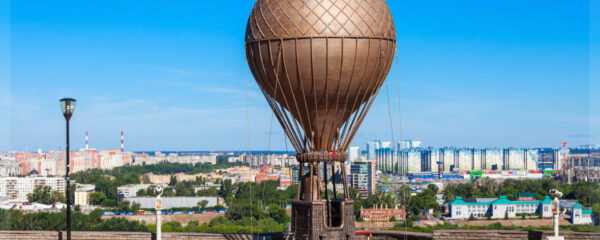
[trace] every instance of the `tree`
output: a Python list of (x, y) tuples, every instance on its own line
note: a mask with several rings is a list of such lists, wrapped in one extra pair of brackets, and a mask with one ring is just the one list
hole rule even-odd
[(206, 200), (202, 200), (198, 202), (197, 205), (200, 209), (205, 209), (207, 206), (209, 202)]
[(130, 202), (125, 200), (126, 201), (121, 201), (118, 206), (119, 211), (124, 212), (129, 212), (130, 210)]
[(439, 189), (437, 185), (433, 184), (429, 184), (427, 187), (427, 189), (429, 189), (433, 191), (433, 192), (437, 194), (437, 193)]
[(117, 205), (116, 200), (110, 199), (107, 199), (103, 200), (101, 205), (104, 207), (116, 207)]
[(175, 186), (177, 183), (177, 178), (173, 175), (170, 176), (169, 184), (167, 185), (171, 186)]
[(218, 196), (219, 192), (219, 190), (214, 187), (210, 187), (212, 188), (206, 189), (198, 190), (196, 194), (198, 196)]
[(38, 202), (44, 204), (49, 204), (47, 203), (50, 202), (51, 195), (50, 197), (51, 192), (51, 188), (48, 186), (37, 186), (32, 193), (28, 194), (28, 201), (31, 202)]
[(389, 222), (396, 222), (396, 219), (393, 215), (391, 218), (390, 216)]
[(171, 187), (168, 187), (164, 188), (162, 196), (176, 196), (176, 192)]
[(60, 202), (65, 203), (66, 201), (65, 193), (64, 195), (62, 192), (56, 191), (52, 191), (51, 194), (50, 202), (51, 204), (53, 203)]
[(204, 185), (206, 184), (206, 180), (201, 176), (196, 176), (196, 178), (194, 182), (195, 184), (200, 185)]
[(506, 210), (505, 213), (504, 220), (508, 220), (509, 218), (508, 214), (508, 210)]
[(142, 180), (140, 181), (144, 184), (150, 184), (151, 182), (149, 176), (147, 174), (143, 174), (145, 175), (142, 175)]
[(28, 194), (28, 201), (31, 202), (36, 202), (49, 205), (58, 202), (66, 202), (66, 198), (64, 194), (58, 191), (52, 191), (50, 186), (38, 186), (34, 189), (33, 193)]
[(289, 217), (287, 214), (285, 209), (276, 204), (272, 204), (268, 205), (268, 216), (270, 217), (274, 220), (279, 223), (285, 223), (289, 221)]
[(91, 194), (90, 198), (91, 204), (96, 205), (101, 205), (102, 203), (106, 198), (105, 194), (102, 192), (95, 192)]
[(472, 221), (476, 220), (473, 214), (474, 213), (471, 213), (468, 220), (471, 221)]
[(233, 192), (233, 185), (231, 180), (229, 179), (225, 179), (221, 184), (221, 185), (218, 195), (224, 198), (226, 198), (234, 193)]
[(137, 202), (132, 202), (130, 207), (131, 211), (135, 213), (136, 212), (141, 208), (141, 204)]
[(595, 203), (594, 205), (593, 203), (592, 210), (593, 214), (596, 218), (596, 219), (600, 220), (600, 203)]
[(147, 196), (146, 190), (145, 189), (141, 189), (136, 192), (136, 196)]

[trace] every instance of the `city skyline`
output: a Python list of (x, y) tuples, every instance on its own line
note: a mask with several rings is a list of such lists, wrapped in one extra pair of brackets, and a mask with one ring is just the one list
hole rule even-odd
[[(90, 145), (100, 149), (119, 149), (120, 131), (125, 131), (125, 148), (129, 151), (172, 150), (248, 150), (246, 122), (246, 84), (249, 83), (250, 150), (285, 150), (285, 142), (280, 126), (274, 121), (270, 147), (268, 146), (271, 114), (244, 62), (243, 32), (253, 1), (242, 1), (230, 6), (217, 2), (202, 4), (189, 1), (167, 6), (157, 2), (145, 2), (143, 9), (134, 4), (71, 2), (58, 3), (30, 2), (1, 2), (4, 21), (0, 21), (0, 41), (0, 136), (0, 150), (57, 150), (63, 145), (63, 125), (57, 99), (74, 96), (79, 101), (72, 122), (72, 149), (84, 148), (84, 132), (90, 132)], [(566, 141), (575, 146), (591, 143), (598, 144), (598, 97), (590, 93), (599, 86), (591, 80), (596, 73), (591, 66), (596, 60), (591, 53), (598, 50), (591, 44), (598, 40), (591, 30), (595, 19), (590, 13), (594, 7), (588, 2), (567, 3), (556, 1), (481, 3), (473, 1), (460, 6), (444, 3), (416, 4), (405, 1), (389, 2), (398, 30), (398, 57), (384, 86), (352, 145), (364, 147), (364, 143), (376, 139), (392, 140), (386, 92), (389, 88), (395, 142), (400, 140), (398, 114), (398, 79), (402, 104), (402, 139), (419, 139), (431, 146), (514, 147), (559, 147), (559, 142)], [(497, 8), (513, 10), (497, 12)]]

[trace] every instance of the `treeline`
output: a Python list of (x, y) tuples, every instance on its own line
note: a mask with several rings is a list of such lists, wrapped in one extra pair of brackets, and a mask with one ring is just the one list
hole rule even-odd
[(126, 174), (127, 173), (132, 173), (143, 174), (151, 172), (158, 175), (169, 174), (182, 173), (189, 174), (208, 173), (213, 172), (220, 169), (225, 169), (230, 167), (239, 166), (244, 166), (248, 165), (240, 162), (230, 163), (221, 159), (221, 158), (225, 156), (219, 156), (216, 164), (207, 163), (203, 163), (187, 164), (170, 162), (164, 161), (158, 164), (146, 165), (147, 164), (128, 166), (119, 167), (106, 171), (110, 175), (116, 175), (120, 173)]
[[(163, 232), (193, 232), (216, 233), (255, 233), (278, 232), (282, 232), (287, 231), (287, 224), (280, 224), (270, 218), (263, 219), (258, 221), (254, 219), (251, 223), (249, 218), (241, 220), (230, 220), (224, 217), (216, 217), (208, 223), (200, 224), (196, 221), (189, 222), (186, 226), (182, 226), (182, 224), (176, 221), (172, 221), (164, 223), (161, 228)], [(153, 224), (148, 226), (149, 231), (156, 231), (156, 225)]]
[[(43, 230), (52, 231), (66, 230), (66, 214), (64, 211), (56, 213), (45, 212), (33, 213), (22, 213), (21, 211), (0, 209), (0, 230), (22, 230), (41, 231)], [(130, 221), (124, 218), (118, 218), (102, 219), (101, 214), (99, 210), (95, 210), (88, 214), (84, 214), (78, 211), (72, 212), (72, 231), (148, 231), (148, 227), (137, 221)]]

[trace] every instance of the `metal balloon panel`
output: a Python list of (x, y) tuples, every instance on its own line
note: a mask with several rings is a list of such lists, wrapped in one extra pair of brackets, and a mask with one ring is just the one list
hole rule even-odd
[(295, 149), (299, 152), (320, 151), (345, 151), (353, 138), (371, 106), (390, 69), (395, 51), (396, 39), (371, 37), (300, 37), (283, 39), (250, 41), (246, 43), (246, 54), (250, 68), (260, 88)]

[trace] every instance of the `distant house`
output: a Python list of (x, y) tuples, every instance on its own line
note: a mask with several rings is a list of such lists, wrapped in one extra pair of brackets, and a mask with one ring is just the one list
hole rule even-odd
[(569, 212), (571, 217), (571, 223), (574, 224), (589, 224), (593, 223), (592, 212), (592, 210), (588, 208), (583, 208), (580, 204), (576, 203), (575, 203)]
[(543, 217), (552, 217), (551, 206), (551, 200), (549, 196), (547, 196), (542, 200), (520, 201), (511, 201), (505, 196), (501, 196), (498, 198), (488, 198), (462, 199), (462, 197), (456, 197), (454, 201), (448, 203), (450, 219), (468, 219), (472, 215), (475, 217), (482, 217), (489, 216), (494, 219), (498, 219), (506, 217), (516, 217), (516, 215), (525, 213), (530, 214), (542, 214)]

